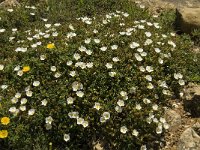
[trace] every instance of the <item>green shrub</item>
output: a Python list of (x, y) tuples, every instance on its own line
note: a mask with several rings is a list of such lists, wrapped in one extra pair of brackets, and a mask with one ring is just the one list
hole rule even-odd
[[(83, 149), (92, 149), (94, 142), (99, 141), (103, 142), (106, 149), (141, 149), (148, 148), (158, 149), (163, 143), (163, 135), (168, 126), (163, 117), (164, 106), (166, 106), (168, 99), (175, 95), (179, 96), (182, 87), (185, 83), (183, 75), (187, 75), (185, 57), (186, 50), (191, 45), (189, 40), (177, 37), (174, 33), (166, 32), (166, 28), (162, 28), (158, 22), (158, 18), (149, 16), (146, 10), (133, 6), (127, 5), (126, 7), (129, 14), (121, 11), (112, 11), (113, 13), (104, 10), (105, 15), (96, 14), (95, 9), (95, 2), (100, 6), (106, 7), (110, 10), (115, 1), (86, 1), (76, 5), (73, 7), (83, 6), (83, 9), (74, 12), (83, 12), (83, 14), (90, 12), (89, 17), (78, 17), (71, 18), (72, 22), (66, 22), (65, 19), (58, 23), (60, 19), (55, 17), (65, 16), (63, 12), (58, 12), (56, 7), (65, 7), (62, 3), (67, 1), (60, 1), (58, 6), (53, 6), (54, 1), (49, 1), (51, 8), (41, 10), (40, 6), (36, 10), (34, 9), (36, 15), (29, 15), (32, 9), (16, 10), (16, 17), (9, 13), (3, 14), (0, 28), (7, 28), (0, 38), (1, 45), (0, 72), (0, 80), (1, 116), (7, 116), (11, 120), (9, 124), (0, 126), (1, 130), (8, 130), (8, 137), (0, 140), (0, 144), (3, 149), (52, 149), (70, 149), (74, 150)], [(4, 22), (9, 21), (8, 16), (14, 19), (4, 27)], [(16, 22), (22, 19), (22, 24), (18, 27)], [(50, 15), (54, 12), (55, 16), (51, 19)], [(11, 28), (20, 28), (16, 31)], [(44, 14), (44, 18), (39, 16)], [(32, 21), (31, 16), (35, 18)], [(44, 19), (46, 16), (49, 20)], [(52, 146), (48, 145), (52, 142)]]

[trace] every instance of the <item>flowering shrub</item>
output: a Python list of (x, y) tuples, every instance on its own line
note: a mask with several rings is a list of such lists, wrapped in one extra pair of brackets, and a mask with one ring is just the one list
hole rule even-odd
[(1, 54), (4, 57), (0, 59), (0, 83), (1, 85), (0, 94), (2, 102), (1, 114), (10, 116), (10, 120), (4, 118), (1, 124), (7, 124), (11, 121), (8, 131), (4, 130), (0, 131), (0, 138), (9, 137), (0, 143), (4, 146), (13, 149), (20, 148), (47, 149), (49, 145), (57, 149), (90, 149), (95, 141), (102, 141), (107, 149), (134, 149), (159, 148), (163, 143), (162, 137), (164, 131), (170, 127), (163, 117), (163, 111), (168, 99), (175, 95), (179, 95), (181, 88), (185, 83), (180, 67), (172, 65), (177, 48), (176, 44), (179, 40), (174, 33), (164, 33), (155, 16), (149, 20), (133, 19), (127, 12), (117, 11), (104, 15), (99, 15), (91, 17), (82, 17), (76, 18), (76, 21), (69, 23), (49, 23), (47, 18), (42, 18), (39, 27), (27, 29), (21, 32), (17, 29), (13, 28), (8, 31), (1, 29), (1, 34), (5, 36), (9, 33), (9, 37), (5, 39), (5, 43), (10, 43), (9, 48), (2, 49)]

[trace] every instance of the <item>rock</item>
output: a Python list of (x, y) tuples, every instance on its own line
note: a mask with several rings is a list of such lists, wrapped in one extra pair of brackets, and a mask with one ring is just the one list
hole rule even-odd
[(181, 8), (176, 9), (176, 24), (178, 28), (181, 31), (185, 33), (190, 33), (196, 29), (200, 29), (200, 7), (198, 8), (181, 7)]
[(184, 109), (188, 112), (194, 117), (200, 117), (200, 85), (190, 84), (185, 88), (184, 95), (185, 95), (184, 100)]
[(9, 8), (15, 6), (20, 6), (20, 3), (16, 0), (6, 0), (1, 3), (0, 4), (0, 8)]
[(175, 131), (180, 127), (181, 123), (181, 118), (180, 113), (179, 115), (176, 111), (169, 109), (168, 108), (165, 112), (165, 118), (167, 122), (170, 126), (169, 131)]
[(197, 135), (200, 133), (196, 132), (197, 127), (199, 130), (200, 128), (200, 123), (197, 123), (191, 127), (186, 129), (182, 134), (180, 138), (177, 146), (177, 150), (199, 150), (200, 148), (200, 135)]

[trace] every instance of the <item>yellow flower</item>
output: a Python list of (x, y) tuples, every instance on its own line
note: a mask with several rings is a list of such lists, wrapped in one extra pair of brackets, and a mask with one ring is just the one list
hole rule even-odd
[(10, 123), (10, 119), (8, 117), (5, 117), (1, 118), (1, 123), (4, 125), (6, 125)]
[(6, 138), (8, 135), (8, 131), (6, 130), (1, 130), (0, 133), (0, 138)]
[(47, 48), (50, 49), (56, 48), (55, 47), (54, 43), (49, 43), (48, 45), (47, 43)]
[(23, 72), (27, 72), (30, 71), (30, 66), (24, 66), (22, 70)]

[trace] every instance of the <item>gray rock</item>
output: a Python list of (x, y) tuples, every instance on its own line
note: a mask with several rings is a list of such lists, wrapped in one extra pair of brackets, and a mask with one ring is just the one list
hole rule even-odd
[(195, 124), (195, 125), (191, 127), (186, 129), (182, 134), (180, 138), (177, 146), (177, 150), (199, 150), (200, 148), (200, 137), (196, 131), (195, 129), (198, 129), (196, 128), (200, 129), (200, 124), (198, 123)]
[(170, 126), (169, 131), (174, 131), (178, 130), (181, 124), (181, 118), (180, 114), (179, 114), (175, 111), (170, 109), (166, 109), (168, 110), (165, 110), (165, 118), (167, 122)]
[(200, 7), (198, 8), (181, 7), (181, 8), (176, 9), (176, 13), (177, 15), (176, 20), (176, 24), (177, 26), (180, 30), (181, 31), (185, 33), (190, 33), (196, 29), (200, 29)]

